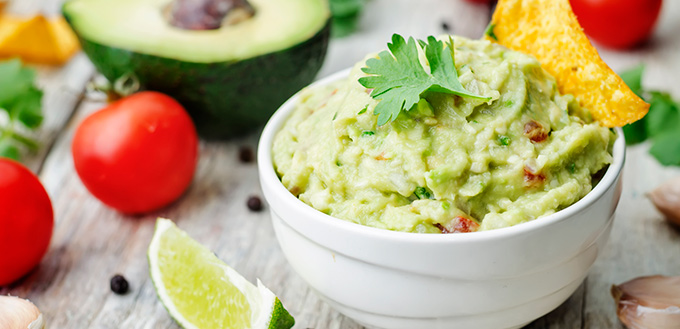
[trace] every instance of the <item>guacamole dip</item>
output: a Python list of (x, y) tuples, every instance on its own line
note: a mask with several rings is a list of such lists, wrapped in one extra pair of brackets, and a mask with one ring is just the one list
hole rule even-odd
[(428, 93), (409, 111), (404, 111), (392, 122), (378, 127), (373, 110), (378, 103), (357, 80), (367, 75), (361, 71), (366, 61), (358, 63), (347, 78), (334, 84), (305, 89), (300, 94), (298, 106), (274, 140), (273, 153), (274, 164), (284, 186), (302, 201), (329, 215), (364, 225), (397, 231), (427, 233), (447, 233), (494, 229), (511, 226), (554, 213), (576, 202), (592, 189), (594, 175), (607, 166), (612, 158), (610, 152), (615, 134), (592, 120), (588, 111), (580, 107), (573, 96), (559, 94), (554, 78), (544, 71), (535, 58), (486, 41), (476, 41), (455, 37), (455, 63), (461, 83), (466, 90), (492, 99), (488, 101), (448, 94)]

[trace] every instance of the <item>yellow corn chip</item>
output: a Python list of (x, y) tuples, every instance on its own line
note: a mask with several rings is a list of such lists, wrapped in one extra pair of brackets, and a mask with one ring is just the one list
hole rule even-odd
[(622, 126), (641, 119), (648, 111), (649, 105), (632, 92), (619, 76), (606, 65), (583, 32), (572, 10), (568, 0), (499, 0), (492, 19), (493, 33), (497, 40), (490, 39), (514, 50), (534, 55), (545, 69), (555, 77), (561, 93), (574, 95), (583, 107), (589, 109), (593, 117), (603, 125), (609, 127)]
[(7, 1), (0, 0), (0, 13), (2, 13), (3, 12), (7, 5)]

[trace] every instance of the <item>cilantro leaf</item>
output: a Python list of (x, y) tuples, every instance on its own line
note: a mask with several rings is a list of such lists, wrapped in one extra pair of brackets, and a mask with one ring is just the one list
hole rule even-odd
[[(391, 43), (388, 43), (388, 49), (379, 53), (378, 58), (368, 59), (362, 71), (370, 75), (359, 79), (359, 83), (366, 88), (373, 89), (370, 96), (380, 101), (374, 109), (374, 114), (378, 116), (378, 125), (383, 125), (394, 120), (402, 110), (410, 110), (419, 100), (424, 93), (429, 92), (446, 93), (488, 101), (491, 97), (484, 97), (471, 93), (464, 89), (459, 80), (454, 61), (454, 54), (453, 41), (450, 37), (446, 50), (443, 43), (432, 36), (428, 37), (427, 42), (417, 41), (412, 36), (406, 41), (401, 35), (393, 34)], [(426, 72), (419, 59), (418, 47), (424, 48), (425, 56), (430, 68), (430, 73)]]
[(622, 72), (619, 75), (626, 84), (634, 93), (640, 97), (642, 97), (643, 90), (642, 85), (642, 77), (644, 70), (644, 64), (640, 64), (637, 66)]
[(329, 3), (332, 16), (332, 27), (331, 32), (334, 37), (343, 37), (348, 35), (355, 31), (356, 29), (359, 17), (364, 5), (364, 0), (330, 0)]
[(19, 159), (20, 151), (19, 146), (33, 150), (37, 149), (38, 145), (36, 141), (23, 135), (16, 130), (20, 125), (28, 129), (35, 129), (42, 123), (43, 117), (41, 111), (41, 100), (44, 93), (34, 85), (35, 71), (29, 68), (23, 67), (21, 61), (17, 59), (13, 59), (4, 62), (0, 62), (0, 111), (6, 112), (9, 119), (8, 123), (4, 126), (0, 126), (0, 157), (7, 157), (15, 159)]
[(647, 134), (644, 120), (639, 120), (637, 121), (626, 125), (622, 127), (624, 134), (625, 140), (627, 145), (632, 145), (644, 142), (648, 138)]
[(9, 141), (4, 141), (0, 140), (0, 157), (2, 157), (9, 158), (14, 160), (19, 161), (20, 156), (20, 152), (18, 148), (14, 145), (8, 142)]
[(364, 0), (330, 0), (329, 4), (333, 17), (343, 17), (352, 16), (358, 14), (362, 9), (364, 5)]
[(28, 128), (33, 129), (39, 127), (42, 122), (43, 118), (41, 111), (41, 99), (43, 94), (42, 91), (31, 85), (21, 94), (12, 100), (6, 103), (6, 110), (8, 110), (11, 118), (16, 119)]
[(675, 130), (673, 131), (668, 131), (661, 135), (656, 137), (652, 146), (650, 149), (650, 154), (654, 156), (661, 164), (666, 166), (671, 165), (680, 165), (680, 130)]
[(677, 130), (680, 126), (680, 115), (677, 102), (676, 104), (668, 93), (654, 92), (650, 92), (650, 108), (648, 113), (644, 119), (645, 126), (648, 137), (653, 137), (662, 134), (667, 131)]
[[(20, 59), (13, 59), (5, 62), (0, 62), (0, 107), (8, 111), (6, 104), (14, 102), (19, 98), (24, 91), (32, 86), (35, 75), (34, 71), (26, 68), (22, 68)], [(7, 113), (11, 116), (13, 113)]]
[(623, 127), (623, 129), (627, 144), (634, 144), (642, 142), (648, 139), (652, 139), (652, 145), (649, 151), (662, 165), (680, 165), (680, 103), (674, 101), (668, 93), (645, 90), (642, 85), (642, 78), (644, 71), (644, 65), (637, 66), (619, 74), (624, 81), (638, 96), (642, 97), (650, 103), (649, 112), (645, 117), (638, 121)]
[[(627, 145), (632, 145), (640, 143), (644, 141), (649, 137), (648, 134), (644, 118), (642, 119), (622, 127)], [(619, 75), (626, 84), (634, 93), (640, 97), (643, 97), (642, 78), (644, 70), (644, 64), (640, 64), (637, 66), (622, 72)], [(650, 106), (650, 113), (653, 109), (653, 106)]]

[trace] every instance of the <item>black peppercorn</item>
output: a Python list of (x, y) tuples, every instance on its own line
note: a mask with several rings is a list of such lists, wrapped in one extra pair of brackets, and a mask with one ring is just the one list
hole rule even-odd
[(244, 146), (239, 149), (239, 160), (243, 163), (249, 163), (253, 162), (254, 158), (254, 153), (252, 149), (250, 147)]
[(450, 28), (447, 22), (442, 21), (441, 23), (441, 27), (444, 32), (449, 32), (450, 30)]
[(247, 201), (247, 205), (250, 210), (255, 212), (260, 211), (263, 209), (263, 205), (261, 200), (259, 197), (255, 196), (251, 196)]
[(122, 275), (116, 274), (111, 278), (110, 283), (110, 287), (113, 292), (120, 295), (127, 293), (129, 286), (128, 282)]

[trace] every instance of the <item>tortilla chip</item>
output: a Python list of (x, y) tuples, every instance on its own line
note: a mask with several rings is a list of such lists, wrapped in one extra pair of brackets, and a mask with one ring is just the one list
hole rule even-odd
[(545, 69), (555, 77), (561, 94), (573, 94), (584, 108), (589, 109), (594, 119), (608, 127), (622, 126), (640, 120), (647, 112), (650, 106), (631, 91), (617, 74), (603, 61), (582, 30), (572, 10), (568, 0), (499, 0), (491, 22), (495, 39), (487, 34), (487, 38), (514, 50), (534, 55)]

